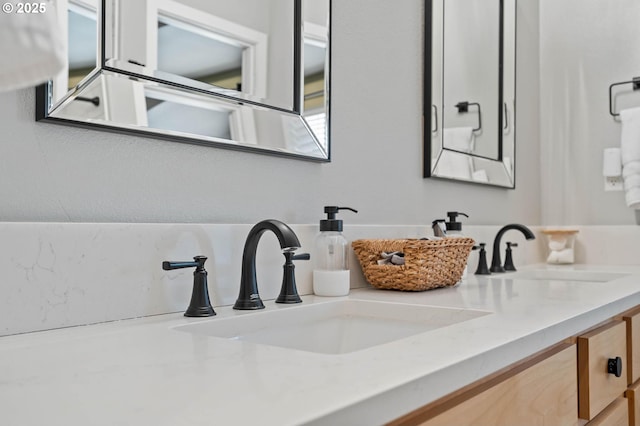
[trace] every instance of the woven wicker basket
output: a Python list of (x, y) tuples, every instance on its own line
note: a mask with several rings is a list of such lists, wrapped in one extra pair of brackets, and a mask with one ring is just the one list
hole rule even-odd
[[(474, 240), (470, 238), (445, 238), (437, 241), (412, 239), (378, 239), (356, 240), (352, 242), (352, 247), (360, 262), (365, 277), (370, 284), (376, 288), (406, 291), (421, 291), (454, 285), (460, 280), (470, 252), (474, 244)], [(399, 251), (404, 253), (405, 265), (378, 265), (377, 261), (381, 258), (381, 252)]]

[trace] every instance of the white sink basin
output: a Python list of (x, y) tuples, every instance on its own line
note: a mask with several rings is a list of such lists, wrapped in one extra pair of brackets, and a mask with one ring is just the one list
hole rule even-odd
[(539, 280), (574, 281), (599, 282), (607, 282), (630, 275), (625, 273), (613, 272), (589, 271), (567, 270), (539, 269), (537, 270), (526, 270), (496, 275), (496, 277), (500, 277), (516, 279)]
[(242, 313), (234, 317), (216, 318), (191, 324), (176, 326), (174, 330), (222, 338), (232, 339), (311, 352), (329, 354), (341, 354), (361, 350), (489, 314), (491, 312), (463, 309), (455, 309), (398, 303), (356, 300), (340, 300), (328, 302), (273, 308), (258, 312)]

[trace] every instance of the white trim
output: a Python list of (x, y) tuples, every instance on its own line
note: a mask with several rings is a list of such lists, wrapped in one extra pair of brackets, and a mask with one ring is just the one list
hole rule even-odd
[(305, 21), (303, 24), (303, 39), (306, 44), (309, 40), (309, 44), (316, 46), (326, 48), (328, 43), (328, 29), (324, 26), (316, 24), (311, 22)]

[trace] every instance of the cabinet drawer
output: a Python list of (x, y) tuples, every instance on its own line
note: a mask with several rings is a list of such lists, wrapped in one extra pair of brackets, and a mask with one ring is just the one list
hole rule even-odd
[(640, 426), (640, 383), (637, 383), (628, 389), (625, 395), (628, 400), (629, 414), (630, 419), (629, 424), (631, 426)]
[[(627, 386), (626, 368), (625, 364), (626, 356), (626, 324), (622, 321), (614, 321), (578, 337), (578, 381), (579, 393), (578, 410), (580, 418), (588, 420), (595, 418), (600, 412), (617, 398), (622, 396)], [(620, 377), (608, 371), (609, 361), (614, 361), (618, 358)]]
[(629, 425), (628, 408), (627, 399), (620, 397), (615, 400), (611, 405), (607, 407), (593, 420), (588, 423), (588, 426), (625, 426)]
[(634, 383), (640, 379), (640, 310), (636, 310), (627, 314), (623, 318), (627, 325), (627, 376), (628, 384)]
[(513, 366), (510, 370), (497, 376), (493, 379), (470, 386), (467, 390), (453, 397), (446, 397), (441, 401), (427, 406), (388, 424), (394, 426), (472, 426), (481, 425), (504, 426), (537, 424), (554, 425), (578, 425), (576, 405), (577, 391), (576, 370), (577, 366), (575, 345), (563, 345), (536, 357), (532, 362)]

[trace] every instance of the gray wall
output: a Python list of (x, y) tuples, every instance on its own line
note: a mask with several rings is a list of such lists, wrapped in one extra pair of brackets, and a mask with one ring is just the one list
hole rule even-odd
[(293, 223), (316, 223), (325, 204), (348, 205), (360, 209), (360, 215), (343, 214), (349, 222), (365, 224), (424, 224), (452, 209), (468, 212), (470, 224), (501, 224), (514, 221), (532, 224), (540, 223), (538, 71), (538, 1), (521, 1), (518, 7), (517, 166), (517, 190), (508, 190), (422, 178), (422, 102), (423, 0), (338, 0), (333, 3), (332, 163), (321, 164), (86, 130), (34, 122), (34, 90), (0, 93), (0, 221), (252, 223), (269, 216)]

